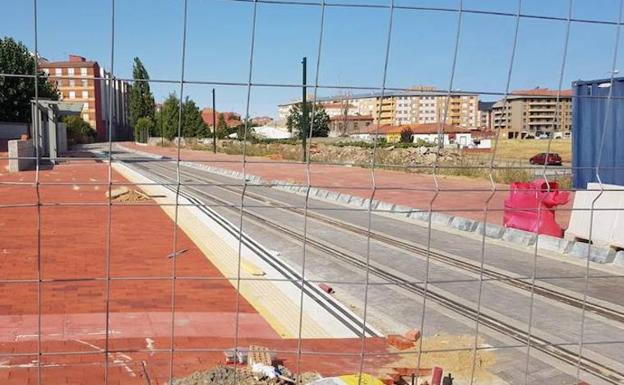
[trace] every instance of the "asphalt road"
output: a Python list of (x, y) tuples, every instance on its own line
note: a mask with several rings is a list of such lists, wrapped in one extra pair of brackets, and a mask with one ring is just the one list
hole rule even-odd
[[(400, 333), (413, 328), (422, 329), (425, 336), (438, 334), (480, 336), (483, 340), (481, 346), (488, 346), (495, 350), (498, 361), (489, 369), (502, 380), (511, 383), (576, 384), (576, 367), (580, 350), (581, 379), (593, 384), (621, 383), (624, 379), (624, 276), (604, 269), (586, 269), (582, 263), (575, 264), (506, 245), (497, 241), (488, 241), (454, 232), (430, 228), (409, 220), (311, 199), (306, 202), (305, 197), (264, 186), (247, 185), (243, 196), (242, 181), (213, 174), (197, 168), (181, 166), (181, 192), (193, 196), (235, 224), (240, 225), (243, 204), (242, 227), (244, 232), (277, 253), (293, 267), (302, 271), (308, 280), (327, 283), (335, 289), (334, 296), (384, 333)], [(154, 161), (117, 151), (114, 156), (148, 177), (176, 184), (176, 161)], [(279, 226), (296, 234), (280, 231)], [(375, 236), (370, 237), (367, 232), (368, 227)]]

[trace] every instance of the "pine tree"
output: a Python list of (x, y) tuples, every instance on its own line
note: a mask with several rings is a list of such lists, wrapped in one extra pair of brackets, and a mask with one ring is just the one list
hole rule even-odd
[(149, 81), (149, 75), (146, 69), (138, 57), (134, 57), (133, 74), (133, 79), (135, 80), (130, 91), (129, 104), (129, 120), (131, 125), (134, 126), (140, 117), (145, 117), (154, 118), (155, 108), (154, 99), (150, 89)]

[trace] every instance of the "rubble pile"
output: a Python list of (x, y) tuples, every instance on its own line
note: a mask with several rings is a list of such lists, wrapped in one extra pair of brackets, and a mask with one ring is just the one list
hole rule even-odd
[(171, 385), (271, 385), (304, 385), (312, 383), (321, 377), (315, 373), (304, 373), (296, 380), (293, 374), (286, 368), (280, 365), (275, 367), (276, 375), (271, 378), (265, 374), (255, 373), (247, 367), (231, 366), (221, 365), (206, 371), (196, 372), (186, 377), (178, 379), (174, 379)]

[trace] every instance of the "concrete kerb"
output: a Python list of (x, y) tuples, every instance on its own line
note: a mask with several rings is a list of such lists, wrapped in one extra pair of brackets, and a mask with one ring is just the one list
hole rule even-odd
[(537, 235), (534, 233), (512, 228), (506, 228), (502, 236), (503, 240), (526, 246), (534, 245), (537, 239)]
[(617, 251), (614, 259), (612, 263), (617, 265), (624, 266), (624, 250), (619, 250), (621, 251)]
[[(492, 224), (485, 224), (479, 221), (449, 214), (424, 210), (377, 200), (372, 200), (372, 210), (381, 211), (403, 216), (422, 222), (428, 223), (430, 216), (432, 224), (443, 227), (447, 227), (466, 232), (475, 232), (482, 235), (485, 231), (486, 238), (499, 239), (516, 244), (529, 247), (537, 244), (538, 249), (554, 252), (578, 258), (586, 258), (589, 252), (587, 243), (571, 241), (546, 235), (537, 235), (533, 233)], [(359, 208), (369, 209), (369, 199), (339, 192), (311, 187), (309, 193), (310, 198), (318, 199), (345, 204)], [(590, 260), (602, 264), (611, 263), (624, 266), (624, 251), (618, 251), (608, 248), (592, 246)], [(309, 187), (298, 184), (289, 183), (279, 180), (266, 181), (260, 177), (246, 174), (248, 180), (259, 184), (266, 183), (272, 187), (284, 191), (305, 195)], [(243, 179), (243, 173), (190, 162), (181, 162), (181, 164), (195, 168), (200, 168), (216, 174), (237, 179)], [(138, 150), (129, 149), (119, 145), (125, 150), (133, 152), (143, 156), (155, 159), (165, 159), (166, 157)]]
[(395, 205), (391, 203), (380, 201), (378, 201), (376, 207), (375, 211), (385, 211), (389, 212), (394, 210)]
[(538, 236), (537, 241), (537, 245), (538, 249), (556, 252), (561, 254), (566, 253), (570, 246), (571, 242), (565, 239), (542, 234)]
[(477, 228), (477, 233), (483, 235), (484, 233), (486, 237), (496, 239), (500, 239), (503, 235), (505, 231), (505, 228), (501, 226), (493, 224), (489, 224), (480, 222)]
[(444, 213), (437, 212), (433, 212), (431, 215), (431, 219), (432, 223), (443, 226), (449, 226), (452, 221), (455, 217)]
[(449, 226), (462, 231), (470, 232), (474, 232), (477, 228), (480, 223), (479, 221), (457, 216), (454, 216)]
[(608, 248), (592, 246), (592, 247), (587, 243), (575, 241), (572, 244), (567, 253), (569, 255), (576, 258), (585, 259), (589, 256), (590, 261), (604, 264), (607, 263), (612, 263), (615, 259), (616, 255), (616, 251), (612, 248)]

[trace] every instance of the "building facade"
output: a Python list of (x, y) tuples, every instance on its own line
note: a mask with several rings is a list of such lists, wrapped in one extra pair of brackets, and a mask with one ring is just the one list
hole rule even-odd
[(112, 133), (112, 140), (128, 139), (131, 133), (128, 122), (128, 98), (130, 86), (125, 82), (112, 78), (110, 73), (106, 72), (96, 61), (88, 61), (83, 57), (75, 55), (69, 55), (68, 61), (49, 61), (41, 60), (38, 65), (48, 76), (49, 80), (55, 83), (59, 93), (59, 99), (65, 101), (82, 103), (83, 107), (80, 116), (95, 129), (98, 141), (108, 140), (109, 123), (111, 123)]
[(559, 132), (569, 133), (572, 125), (572, 90), (561, 90), (561, 91), (537, 88), (538, 89), (514, 91), (506, 98), (495, 103), (492, 108), (492, 129), (501, 131), (501, 137), (514, 138), (532, 138), (542, 135), (552, 135)]
[[(389, 92), (382, 95), (378, 93), (374, 94), (354, 95), (318, 98), (318, 102), (324, 106), (330, 117), (335, 116), (332, 110), (338, 105), (343, 106), (340, 112), (344, 113), (344, 105), (347, 105), (348, 115), (372, 116), (374, 124), (381, 125), (400, 125), (438, 123), (454, 125), (464, 128), (478, 128), (478, 111), (479, 95), (456, 92), (450, 93), (442, 91), (437, 91), (432, 87), (420, 87), (412, 91), (402, 92)], [(280, 121), (285, 121), (292, 105), (298, 102), (293, 102), (278, 105), (278, 115)]]

